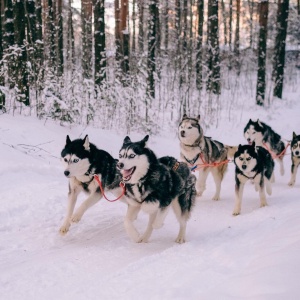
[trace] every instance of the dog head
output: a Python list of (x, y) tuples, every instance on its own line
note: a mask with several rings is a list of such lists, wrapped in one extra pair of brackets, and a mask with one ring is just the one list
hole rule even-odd
[(146, 147), (146, 143), (150, 137), (147, 135), (140, 141), (136, 142), (132, 142), (128, 136), (125, 137), (123, 144), (119, 152), (119, 161), (117, 167), (120, 171), (122, 175), (124, 182), (132, 184), (136, 183), (148, 173), (151, 161), (156, 160), (156, 158), (154, 154), (151, 150)]
[(237, 152), (234, 155), (234, 162), (237, 167), (243, 172), (249, 172), (253, 171), (257, 164), (258, 157), (257, 151), (255, 146), (255, 142), (251, 145), (239, 145)]
[(71, 141), (67, 134), (66, 143), (64, 148), (61, 153), (61, 159), (65, 167), (64, 175), (69, 178), (72, 177), (83, 176), (88, 170), (90, 166), (89, 158), (90, 154), (90, 147), (91, 145), (88, 138), (87, 134), (84, 139), (78, 139)]
[(192, 145), (199, 139), (203, 136), (203, 131), (201, 126), (200, 125), (200, 115), (196, 118), (187, 117), (185, 113), (179, 125), (178, 133), (179, 139), (182, 143), (188, 145)]
[(258, 120), (256, 121), (252, 121), (251, 118), (244, 129), (244, 136), (246, 139), (249, 145), (250, 145), (253, 143), (255, 143), (260, 145), (262, 144), (264, 133), (263, 135), (264, 129), (264, 124)]
[(294, 157), (300, 158), (300, 135), (296, 135), (295, 131), (294, 133), (293, 131), (293, 138), (291, 142), (291, 146), (292, 154)]

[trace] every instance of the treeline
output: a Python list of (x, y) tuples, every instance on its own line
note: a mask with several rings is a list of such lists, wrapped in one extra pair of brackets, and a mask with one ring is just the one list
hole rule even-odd
[(245, 1), (237, 0), (130, 0), (80, 0), (81, 9), (77, 9), (72, 0), (1, 0), (0, 45), (0, 109), (4, 112), (17, 111), (35, 114), (39, 117), (57, 119), (63, 122), (88, 124), (94, 122), (105, 128), (122, 126), (129, 130), (133, 125), (148, 131), (161, 118), (173, 119), (178, 113), (198, 113), (204, 104), (207, 112), (211, 111), (224, 90), (224, 78), (230, 74), (239, 78), (246, 68), (257, 75), (255, 100), (257, 105), (266, 105), (268, 62), (272, 64), (271, 72), (273, 95), (282, 99), (284, 79), (286, 44), (298, 44), (300, 39), (299, 1), (279, 0), (275, 2), (249, 0)]

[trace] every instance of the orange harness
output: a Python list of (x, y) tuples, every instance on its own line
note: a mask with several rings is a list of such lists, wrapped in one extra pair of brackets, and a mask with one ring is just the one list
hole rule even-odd
[(280, 157), (284, 156), (287, 149), (290, 145), (290, 142), (288, 142), (286, 146), (282, 152), (278, 155), (277, 155), (268, 147), (266, 143), (263, 143), (263, 147), (270, 153), (273, 159), (282, 158)]
[(233, 162), (227, 159), (223, 161), (219, 162), (207, 163), (204, 161), (202, 153), (201, 152), (200, 157), (202, 163), (200, 164), (192, 165), (191, 170), (191, 171), (195, 172), (197, 170), (201, 168), (210, 167), (217, 167), (221, 165), (226, 164), (230, 162)]

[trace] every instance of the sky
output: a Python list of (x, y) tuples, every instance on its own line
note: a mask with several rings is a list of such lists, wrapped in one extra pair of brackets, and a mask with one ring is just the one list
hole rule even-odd
[[(241, 215), (234, 217), (232, 213), (234, 204), (234, 165), (230, 162), (222, 186), (220, 201), (211, 200), (215, 188), (211, 175), (208, 179), (207, 188), (202, 197), (198, 197), (187, 227), (187, 242), (181, 245), (174, 243), (178, 230), (178, 224), (171, 209), (162, 228), (154, 231), (148, 243), (138, 244), (130, 240), (125, 231), (123, 223), (127, 205), (118, 201), (111, 203), (104, 199), (88, 210), (79, 223), (72, 225), (66, 236), (60, 236), (58, 232), (66, 212), (68, 187), (68, 179), (64, 177), (60, 156), (67, 134), (73, 139), (89, 135), (91, 143), (117, 157), (125, 135), (120, 131), (107, 131), (92, 127), (62, 126), (50, 120), (44, 120), (16, 115), (2, 114), (0, 118), (0, 200), (0, 299), (41, 299), (45, 300), (94, 299), (220, 299), (225, 300), (248, 299), (263, 300), (300, 299), (299, 281), (300, 275), (300, 174), (293, 189), (288, 186), (291, 164), (290, 149), (284, 159), (285, 174), (280, 176), (278, 164), (275, 165), (275, 181), (272, 195), (267, 197), (268, 206), (260, 209), (258, 195), (250, 183), (245, 186)], [(221, 118), (218, 127), (206, 128), (204, 134), (227, 144), (236, 145), (245, 143), (242, 130), (250, 118), (259, 119), (272, 127), (285, 141), (291, 139), (293, 131), (300, 134), (299, 103), (299, 88), (285, 96), (285, 101), (275, 100), (271, 108), (261, 108), (249, 103), (242, 107), (233, 107), (232, 112), (236, 117), (233, 122)], [(148, 146), (159, 156), (171, 155), (179, 159), (179, 144), (175, 123), (173, 131), (162, 131), (159, 135), (150, 135)], [(144, 231), (148, 217), (141, 212), (135, 224), (140, 232)], [(143, 138), (144, 134), (136, 132), (129, 135), (133, 141)], [(82, 194), (77, 201), (79, 205), (86, 196)]]

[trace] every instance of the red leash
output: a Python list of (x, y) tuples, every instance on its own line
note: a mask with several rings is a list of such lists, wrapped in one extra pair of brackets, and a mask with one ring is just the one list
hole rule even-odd
[(225, 161), (210, 163), (206, 163), (203, 158), (203, 156), (201, 153), (200, 158), (202, 162), (202, 164), (198, 164), (193, 166), (190, 170), (194, 172), (200, 168), (211, 167), (217, 167), (223, 164), (226, 164), (232, 161), (228, 160), (227, 158)]
[(278, 155), (277, 155), (273, 152), (272, 151), (267, 145), (266, 143), (263, 143), (264, 148), (270, 153), (273, 159), (280, 158), (285, 155), (285, 153), (287, 149), (290, 145), (290, 143), (288, 142), (284, 150)]
[(99, 185), (101, 191), (105, 199), (110, 202), (114, 202), (120, 199), (125, 193), (125, 183), (121, 181), (120, 184), (119, 184), (122, 189), (122, 194), (117, 198), (113, 200), (108, 199), (105, 195), (104, 190), (102, 184), (102, 183), (99, 178), (98, 175), (94, 175), (94, 179), (96, 180)]

